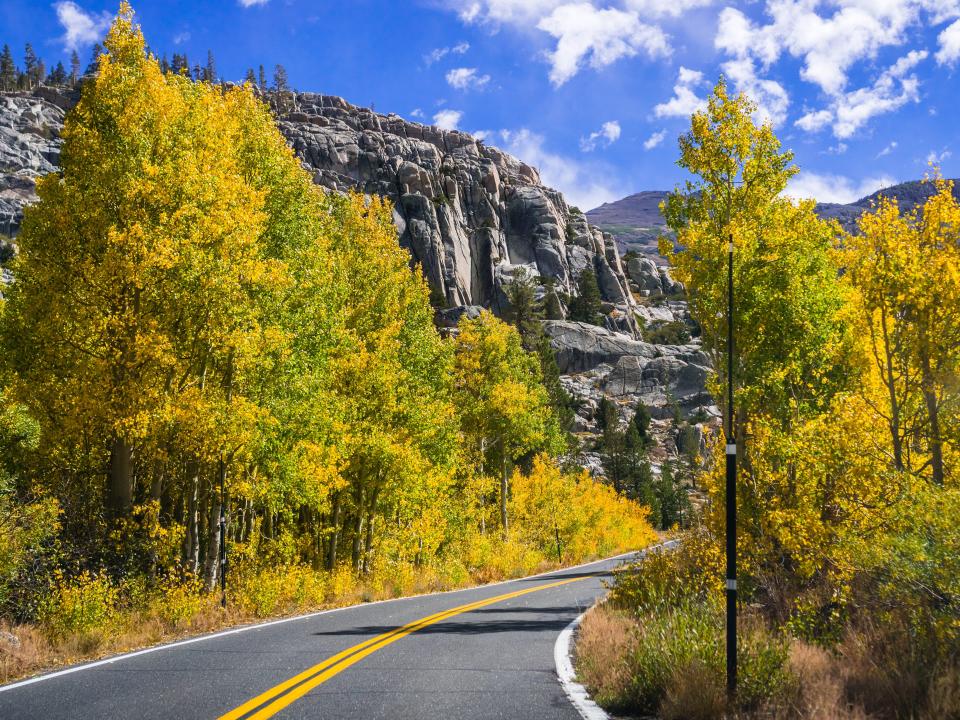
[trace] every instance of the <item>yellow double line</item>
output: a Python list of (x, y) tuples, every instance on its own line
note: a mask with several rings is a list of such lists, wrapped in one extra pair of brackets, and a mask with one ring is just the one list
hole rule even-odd
[(417, 620), (365, 641), (336, 654), (318, 664), (311, 667), (255, 697), (233, 710), (221, 716), (218, 720), (260, 720), (271, 717), (331, 678), (380, 649), (416, 631), (454, 616), (495, 603), (585, 579), (585, 577), (577, 577), (524, 589), (455, 607)]

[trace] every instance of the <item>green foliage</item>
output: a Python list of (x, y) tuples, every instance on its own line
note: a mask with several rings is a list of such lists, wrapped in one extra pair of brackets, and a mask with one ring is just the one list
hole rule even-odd
[(598, 325), (602, 324), (601, 304), (602, 300), (596, 275), (590, 267), (582, 271), (578, 279), (577, 295), (569, 301), (569, 320), (583, 322)]
[(673, 321), (651, 324), (644, 333), (644, 340), (652, 344), (675, 345), (683, 345), (688, 343), (691, 337), (689, 330), (684, 322), (680, 321)]

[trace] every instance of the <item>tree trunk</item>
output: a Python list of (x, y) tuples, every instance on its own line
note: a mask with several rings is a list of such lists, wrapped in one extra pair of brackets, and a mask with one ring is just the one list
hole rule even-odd
[(109, 507), (113, 517), (120, 518), (129, 515), (132, 505), (133, 478), (132, 473), (132, 447), (122, 437), (115, 437), (111, 443), (109, 481)]
[(352, 566), (355, 572), (359, 572), (360, 568), (361, 552), (364, 518), (361, 510), (358, 509), (354, 521), (353, 535), (352, 539), (351, 556)]
[(204, 581), (207, 591), (211, 591), (215, 589), (218, 576), (220, 545), (220, 501), (211, 487), (207, 528), (207, 538), (204, 573)]
[(507, 508), (508, 493), (509, 489), (508, 482), (508, 465), (505, 453), (502, 460), (501, 488), (500, 489), (500, 511), (502, 532), (504, 537), (508, 535), (509, 527)]
[(370, 556), (372, 547), (374, 516), (372, 511), (368, 513), (366, 523), (366, 529), (362, 562), (362, 570), (363, 574), (367, 574), (370, 570)]
[(941, 432), (939, 421), (939, 404), (929, 357), (924, 357), (922, 363), (922, 373), (923, 395), (927, 410), (929, 425), (929, 444), (931, 455), (931, 463), (934, 483), (942, 487), (944, 483), (944, 465)]
[(198, 492), (199, 480), (196, 474), (196, 466), (192, 466), (190, 474), (190, 479), (188, 483), (187, 510), (187, 526), (185, 540), (185, 559), (188, 571), (195, 574), (199, 568), (199, 525), (198, 502)]
[(329, 543), (327, 563), (327, 569), (331, 571), (335, 568), (337, 555), (337, 549), (341, 508), (341, 498), (338, 491), (334, 496), (331, 522), (332, 532)]

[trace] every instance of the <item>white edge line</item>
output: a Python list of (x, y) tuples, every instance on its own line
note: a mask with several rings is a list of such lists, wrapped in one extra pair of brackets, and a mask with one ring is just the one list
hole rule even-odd
[(576, 682), (570, 651), (573, 633), (580, 624), (585, 615), (585, 612), (575, 618), (560, 634), (554, 646), (554, 660), (558, 677), (565, 694), (584, 720), (610, 720), (610, 716), (590, 698), (585, 687)]
[(618, 555), (530, 576), (451, 590), (388, 599), (328, 609), (251, 625), (246, 625), (211, 634), (207, 634), (179, 641), (157, 645), (132, 652), (112, 656), (101, 660), (80, 664), (57, 671), (39, 675), (10, 684), (0, 686), (0, 693), (59, 677), (152, 653), (249, 631), (286, 623), (313, 618), (318, 616), (363, 607), (396, 602), (418, 598), (450, 594), (475, 590), (544, 577), (638, 554), (646, 551), (632, 551)]
[[(611, 720), (610, 716), (592, 699), (584, 686), (577, 682), (571, 654), (571, 647), (574, 633), (581, 623), (587, 612), (576, 617), (559, 635), (554, 647), (554, 659), (556, 671), (559, 681), (567, 697), (584, 720)], [(671, 549), (678, 544), (679, 540), (671, 540), (635, 553), (640, 556), (664, 549)]]

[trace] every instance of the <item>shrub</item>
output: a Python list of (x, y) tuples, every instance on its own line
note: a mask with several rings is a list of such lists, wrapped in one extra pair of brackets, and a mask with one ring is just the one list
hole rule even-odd
[(56, 584), (41, 602), (39, 609), (39, 621), (45, 632), (52, 638), (61, 638), (70, 634), (83, 633), (102, 628), (106, 625), (117, 610), (118, 600), (118, 591), (106, 575), (84, 571), (74, 579), (65, 579), (61, 572), (55, 573)]

